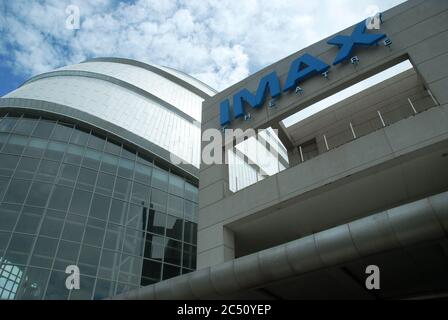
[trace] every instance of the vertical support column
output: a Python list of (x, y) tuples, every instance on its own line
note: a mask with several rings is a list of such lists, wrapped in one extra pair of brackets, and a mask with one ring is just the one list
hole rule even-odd
[[(226, 143), (232, 148), (234, 140), (223, 143), (219, 142), (219, 147), (221, 151), (221, 163), (208, 165), (201, 163), (199, 174), (200, 187), (199, 190), (199, 215), (198, 232), (197, 255), (197, 269), (202, 268), (222, 263), (226, 261), (234, 258), (234, 241), (233, 232), (224, 227), (219, 216), (226, 213), (219, 210), (219, 203), (232, 193), (229, 189), (229, 174), (228, 161), (226, 151)], [(202, 151), (206, 145), (208, 142), (202, 142)]]

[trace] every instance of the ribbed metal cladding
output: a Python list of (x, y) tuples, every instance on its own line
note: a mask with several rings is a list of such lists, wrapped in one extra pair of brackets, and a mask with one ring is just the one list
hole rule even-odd
[(237, 292), (253, 289), (269, 282), (283, 279), (327, 267), (334, 266), (388, 250), (402, 248), (424, 242), (446, 238), (448, 234), (448, 192), (446, 192), (382, 212), (299, 239), (218, 265), (202, 269), (192, 273), (177, 277), (152, 285), (134, 290), (110, 299), (138, 299), (142, 300), (163, 299), (190, 299), (217, 298)]

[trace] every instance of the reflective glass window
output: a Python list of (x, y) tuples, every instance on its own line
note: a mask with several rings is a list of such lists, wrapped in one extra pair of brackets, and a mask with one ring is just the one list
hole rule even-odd
[(169, 177), (169, 193), (182, 197), (184, 196), (184, 179), (176, 175), (172, 174), (170, 174)]
[(123, 225), (125, 223), (127, 211), (127, 202), (115, 199), (112, 199), (112, 204), (111, 204), (109, 220), (112, 222)]
[(54, 267), (56, 269), (65, 271), (67, 266), (72, 265), (76, 265), (79, 252), (80, 248), (80, 244), (78, 243), (61, 240), (59, 244), (58, 250), (55, 258)]
[(89, 191), (93, 191), (97, 176), (97, 171), (88, 169), (86, 168), (81, 168), (79, 172), (77, 184), (77, 188), (82, 189)]
[(138, 163), (136, 163), (135, 170), (135, 180), (145, 184), (150, 185), (151, 181), (151, 176), (152, 168), (148, 166)]
[(28, 207), (24, 207), (16, 226), (15, 231), (16, 232), (26, 233), (31, 234), (37, 234), (39, 226), (43, 216), (44, 209), (42, 208)]
[(63, 160), (64, 162), (76, 165), (80, 165), (83, 157), (84, 152), (84, 148), (80, 146), (74, 145), (69, 145), (64, 155), (64, 159)]
[(73, 190), (72, 188), (65, 187), (56, 185), (53, 190), (52, 195), (50, 199), (48, 207), (53, 209), (66, 211), (65, 210), (68, 208)]
[(90, 216), (93, 217), (104, 220), (107, 220), (108, 216), (111, 199), (108, 197), (102, 195), (96, 194), (94, 194), (90, 211)]
[(104, 243), (104, 248), (106, 248), (114, 250), (121, 250), (123, 244), (124, 234), (124, 228), (121, 226), (114, 224), (108, 223)]
[(52, 139), (55, 140), (66, 142), (68, 142), (70, 139), (71, 134), (73, 130), (73, 126), (69, 124), (61, 123), (57, 123), (54, 128), (53, 132), (52, 133)]
[(148, 223), (147, 228), (148, 232), (154, 233), (155, 234), (164, 235), (165, 233), (166, 218), (166, 214), (159, 212), (160, 211), (149, 210), (148, 219)]
[(12, 155), (0, 154), (0, 175), (8, 176), (12, 175), (16, 167), (20, 157)]
[(100, 170), (107, 173), (114, 174), (116, 173), (118, 165), (118, 158), (117, 156), (105, 153), (104, 155), (103, 153), (102, 160)]
[(67, 145), (64, 143), (55, 141), (51, 141), (47, 144), (47, 148), (44, 154), (44, 157), (48, 159), (55, 160), (61, 160), (64, 154)]
[(19, 180), (13, 179), (10, 183), (7, 191), (4, 197), (4, 202), (14, 203), (18, 203), (20, 204), (24, 203), (24, 201), (28, 193), (28, 191), (30, 187), (31, 182), (27, 180)]
[(42, 120), (38, 122), (37, 126), (36, 126), (32, 135), (37, 137), (45, 139), (49, 138), (51, 134), (54, 127), (54, 123), (48, 121)]
[(84, 146), (85, 146), (88, 140), (90, 134), (88, 133), (90, 132), (85, 131), (78, 127), (73, 132), (70, 139), (70, 143), (79, 145)]
[(113, 191), (115, 177), (111, 175), (103, 173), (99, 173), (97, 182), (96, 187), (96, 192), (109, 196), (112, 195), (112, 189)]
[(88, 143), (87, 145), (92, 148), (101, 151), (103, 151), (105, 143), (105, 137), (99, 135), (95, 133), (92, 133), (89, 138)]
[(13, 234), (5, 256), (5, 259), (10, 261), (15, 264), (25, 265), (31, 252), (32, 246), (35, 240), (35, 237), (30, 235), (21, 234)]
[(73, 187), (77, 178), (78, 174), (80, 168), (76, 166), (68, 164), (63, 164), (61, 165), (60, 174), (60, 178), (57, 182), (62, 185), (68, 186)]
[(68, 215), (66, 219), (66, 221), (64, 225), (64, 229), (62, 235), (62, 239), (67, 240), (79, 242), (81, 241), (84, 231), (85, 226), (86, 218), (81, 216), (75, 215)]
[(45, 206), (48, 200), (50, 192), (52, 188), (52, 184), (41, 182), (33, 182), (27, 199), (26, 204), (34, 206), (43, 207)]
[(168, 187), (168, 173), (165, 171), (158, 169), (154, 168), (153, 170), (152, 179), (152, 186), (162, 190), (167, 191)]
[(26, 135), (30, 135), (34, 129), (35, 125), (36, 127), (37, 122), (35, 119), (31, 119), (23, 118), (19, 120), (13, 131), (15, 133)]
[(91, 149), (87, 148), (85, 151), (83, 160), (82, 165), (93, 169), (98, 170), (99, 167), (101, 162), (101, 152)]
[(19, 216), (21, 210), (21, 206), (17, 205), (9, 204), (4, 203), (0, 205), (0, 230), (8, 231), (12, 231), (19, 217)]
[(2, 151), (6, 153), (16, 154), (18, 155), (22, 154), (22, 153), (26, 146), (28, 141), (28, 139), (24, 137), (16, 135), (10, 135), (8, 141), (5, 146), (4, 146)]
[(75, 189), (71, 203), (70, 208), (70, 212), (72, 212), (81, 215), (87, 216), (89, 209), (90, 205), (90, 201), (92, 197), (92, 193), (87, 191), (76, 189)]
[(169, 215), (167, 215), (166, 230), (166, 236), (172, 238), (179, 240), (182, 240), (183, 226), (183, 220), (173, 216)]
[(179, 274), (180, 276), (180, 267), (164, 264), (163, 269), (163, 280), (178, 276)]
[[(31, 179), (36, 171), (38, 167), (39, 163), (39, 159), (24, 157), (22, 157), (19, 162), (14, 176), (16, 178)], [(1, 164), (1, 159), (0, 162)]]
[(151, 204), (153, 209), (164, 212), (166, 211), (167, 199), (167, 193), (157, 189), (152, 189), (151, 198)]
[(85, 245), (82, 245), (78, 263), (81, 275), (85, 275), (96, 276), (97, 269), (99, 265), (100, 254), (101, 250), (97, 248)]
[(91, 218), (90, 217), (87, 221), (83, 243), (87, 244), (92, 246), (101, 247), (103, 242), (103, 238), (105, 233), (106, 222), (104, 221)]
[(51, 237), (55, 238), (59, 238), (60, 235), (63, 227), (64, 223), (65, 214), (57, 211), (52, 210), (48, 210), (44, 216), (40, 230), (39, 234), (43, 236)]
[(127, 159), (121, 158), (119, 162), (118, 170), (117, 174), (120, 176), (127, 178), (132, 178), (133, 176), (134, 165), (134, 161), (129, 160)]
[(41, 157), (44, 153), (47, 147), (48, 141), (43, 139), (35, 138), (30, 138), (28, 144), (23, 153), (24, 155), (36, 157)]
[(129, 200), (131, 188), (131, 181), (123, 178), (117, 177), (116, 181), (115, 182), (114, 192), (113, 196), (125, 200)]
[(36, 178), (39, 179), (46, 181), (53, 181), (57, 175), (59, 168), (60, 163), (55, 161), (46, 160), (42, 159), (40, 163)]
[(47, 268), (51, 268), (54, 256), (55, 256), (57, 247), (58, 241), (57, 239), (48, 238), (44, 237), (38, 237), (34, 248), (30, 263), (30, 265), (40, 267)]

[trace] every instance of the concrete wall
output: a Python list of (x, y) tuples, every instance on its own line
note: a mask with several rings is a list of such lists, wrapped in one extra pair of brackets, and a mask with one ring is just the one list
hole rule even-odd
[[(354, 54), (358, 55), (360, 62), (356, 68), (347, 62), (331, 68), (329, 81), (318, 75), (300, 84), (305, 91), (305, 95), (285, 94), (277, 101), (277, 108), (271, 110), (265, 106), (256, 112), (251, 111), (252, 117), (250, 121), (234, 120), (229, 128), (262, 128), (270, 126), (276, 127), (279, 121), (311, 104), (386, 68), (404, 59), (409, 58), (425, 85), (433, 94), (442, 106), (435, 108), (364, 137), (373, 140), (366, 144), (350, 143), (353, 152), (345, 153), (339, 149), (339, 153), (327, 154), (331, 166), (318, 168), (323, 159), (308, 162), (315, 167), (305, 172), (301, 166), (290, 168), (276, 175), (234, 194), (228, 191), (227, 170), (226, 165), (201, 165), (200, 172), (198, 255), (198, 268), (219, 264), (234, 257), (234, 238), (230, 230), (225, 227), (228, 223), (259, 212), (272, 210), (280, 204), (292, 201), (300, 190), (315, 188), (317, 182), (323, 183), (340, 178), (348, 173), (365, 169), (369, 166), (393, 159), (448, 138), (448, 89), (448, 9), (448, 1), (429, 0), (431, 1), (411, 0), (384, 13), (384, 22), (381, 27), (381, 32), (386, 33), (393, 43), (391, 49), (382, 46), (357, 49)], [(291, 61), (305, 53), (311, 54), (331, 64), (338, 51), (336, 47), (328, 45), (325, 39), (258, 72), (250, 77), (205, 101), (203, 105), (203, 117), (202, 130), (210, 128), (220, 128), (219, 119), (219, 103), (243, 87), (255, 92), (260, 78), (275, 69), (283, 84)], [(353, 27), (339, 33), (350, 34)]]

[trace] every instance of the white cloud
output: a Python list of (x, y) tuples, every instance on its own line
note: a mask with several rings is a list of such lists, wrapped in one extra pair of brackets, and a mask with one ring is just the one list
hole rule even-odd
[[(7, 63), (12, 63), (16, 71), (27, 76), (47, 71), (66, 64), (76, 63), (88, 57), (99, 56), (119, 56), (172, 67), (197, 77), (213, 87), (223, 89), (265, 66), (364, 18), (367, 7), (374, 5), (384, 10), (403, 1), (401, 0), (360, 1), (338, 0), (309, 1), (305, 0), (238, 0), (138, 0), (131, 3), (108, 0), (51, 0), (35, 2), (24, 0), (6, 2), (6, 15), (0, 18), (0, 29), (4, 35), (0, 40), (0, 54), (8, 48)], [(70, 3), (79, 6), (81, 15), (81, 29), (74, 31), (65, 29), (66, 16), (65, 9)]]

